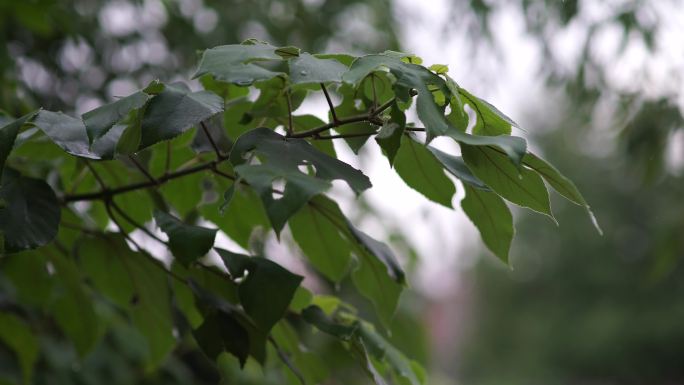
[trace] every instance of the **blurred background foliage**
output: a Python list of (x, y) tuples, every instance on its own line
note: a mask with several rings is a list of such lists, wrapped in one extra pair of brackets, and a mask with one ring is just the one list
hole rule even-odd
[[(506, 42), (496, 38), (497, 18), (509, 11), (523, 16), (526, 34), (542, 52), (539, 68), (529, 68), (545, 81), (543, 105), (521, 103), (528, 122), (526, 134), (548, 158), (576, 182), (594, 208), (606, 235), (595, 237), (583, 213), (558, 200), (552, 203), (562, 226), (555, 229), (538, 216), (517, 215), (519, 229), (512, 254), (513, 271), (486, 254), (472, 266), (452, 273), (460, 278), (459, 292), (427, 301), (417, 292), (404, 300), (393, 330), (393, 343), (430, 369), (431, 383), (498, 384), (623, 384), (684, 382), (684, 313), (681, 257), (684, 252), (684, 212), (682, 170), (684, 147), (681, 89), (649, 89), (648, 74), (625, 83), (612, 80), (615, 64), (629, 62), (630, 52), (641, 49), (647, 58), (682, 49), (666, 45), (658, 32), (662, 15), (651, 1), (455, 0), (439, 4), (453, 21), (435, 41), (466, 33), (469, 53), (475, 66), (502, 49)], [(197, 60), (197, 50), (254, 37), (280, 45), (295, 45), (312, 52), (372, 52), (405, 47), (404, 37), (415, 27), (401, 11), (403, 1), (377, 0), (241, 0), (225, 1), (193, 0), (73, 0), (0, 0), (0, 109), (15, 117), (40, 106), (77, 114), (141, 87), (156, 77), (166, 80), (187, 79)], [(217, 372), (199, 352), (180, 347), (157, 373), (145, 373), (135, 334), (113, 313), (110, 322), (121, 325), (83, 362), (49, 323), (41, 323), (40, 313), (15, 306), (19, 289), (1, 270), (0, 275), (0, 309), (20, 313), (40, 325), (40, 355), (35, 383), (86, 384), (216, 384), (222, 376), (237, 384), (282, 383), (280, 378), (268, 378), (254, 365), (239, 373), (230, 361)], [(330, 364), (335, 384), (363, 383), (365, 377), (340, 354), (340, 360)], [(17, 362), (10, 350), (0, 344), (0, 384), (19, 377)], [(618, 31), (622, 37), (614, 58), (603, 55), (598, 36), (605, 30)], [(565, 45), (556, 38), (572, 30), (578, 54), (568, 61)], [(682, 68), (664, 71), (659, 76), (681, 79)], [(337, 348), (323, 337), (314, 336), (309, 343)], [(662, 0), (657, 7), (666, 7), (675, 0)], [(467, 298), (454, 304), (453, 297)]]

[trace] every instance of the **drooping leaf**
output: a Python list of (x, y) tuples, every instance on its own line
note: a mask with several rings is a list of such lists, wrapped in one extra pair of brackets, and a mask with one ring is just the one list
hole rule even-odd
[(289, 60), (290, 72), (290, 81), (294, 84), (321, 83), (336, 82), (342, 82), (342, 76), (348, 67), (338, 61), (333, 59), (321, 59), (307, 53), (302, 53), (297, 57)]
[(336, 203), (324, 196), (320, 195), (315, 197), (305, 206), (289, 219), (289, 226), (295, 240), (312, 266), (330, 280), (338, 283), (348, 272), (351, 259), (351, 248), (347, 241), (340, 232), (339, 228), (332, 223), (327, 216), (331, 215), (344, 218), (343, 214)]
[[(353, 152), (357, 154), (371, 135), (362, 135), (376, 131), (374, 126), (365, 121), (361, 121), (344, 125), (334, 128), (338, 133), (352, 136), (344, 139)], [(338, 118), (343, 117), (347, 117), (359, 115), (365, 113), (363, 104), (359, 106), (356, 104), (361, 104), (361, 97), (358, 91), (348, 84), (343, 84), (338, 88), (338, 92), (342, 97), (340, 104), (334, 107)]]
[(308, 351), (301, 342), (296, 330), (287, 322), (281, 320), (273, 329), (271, 334), (278, 347), (279, 355), (286, 365), (290, 368), (293, 379), (293, 384), (317, 384), (325, 381), (329, 376), (329, 372), (326, 362), (320, 354)]
[(535, 172), (525, 168), (518, 169), (507, 159), (506, 155), (490, 147), (461, 145), (463, 158), (472, 173), (495, 192), (508, 201), (547, 215), (553, 219), (553, 215), (551, 211), (548, 192), (540, 176)]
[(351, 340), (354, 336), (358, 329), (358, 324), (344, 325), (330, 319), (320, 307), (313, 305), (306, 308), (302, 311), (302, 318), (308, 323), (314, 326), (318, 329), (326, 333), (346, 341)]
[(155, 221), (161, 230), (166, 233), (169, 239), (169, 246), (174, 256), (183, 264), (187, 266), (208, 253), (213, 246), (217, 230), (186, 224), (173, 216), (157, 209), (154, 213)]
[(259, 80), (266, 80), (281, 75), (282, 73), (270, 71), (253, 63), (259, 61), (282, 60), (282, 57), (276, 53), (276, 47), (264, 43), (254, 42), (251, 44), (227, 45), (216, 47), (209, 49), (204, 52), (200, 62), (199, 67), (193, 78), (199, 77), (205, 74), (211, 74), (215, 79), (243, 86), (247, 86)]
[(17, 136), (22, 126), (35, 115), (35, 111), (12, 121), (6, 123), (0, 127), (0, 176), (4, 169), (5, 163), (14, 145)]
[(141, 127), (141, 136), (140, 149), (145, 148), (163, 140), (171, 139), (183, 133), (188, 129), (213, 116), (223, 111), (223, 99), (216, 94), (206, 91), (191, 92), (183, 83), (166, 85), (163, 91), (153, 98), (146, 107)]
[(451, 201), (455, 192), (455, 187), (451, 180), (445, 175), (444, 170), (441, 164), (431, 152), (423, 145), (419, 143), (410, 135), (404, 135), (401, 139), (401, 145), (395, 158), (394, 167), (396, 171), (406, 184), (423, 195), (427, 198), (448, 208), (452, 208)]
[(262, 257), (251, 257), (220, 249), (216, 249), (231, 274), (235, 278), (244, 276), (247, 272), (246, 278), (238, 285), (238, 292), (241, 303), (245, 311), (262, 331), (267, 332), (283, 317), (293, 297), (296, 290), (303, 278), (290, 272), (274, 262)]
[(494, 106), (486, 101), (472, 94), (463, 88), (459, 88), (459, 92), (464, 96), (465, 102), (471, 105), (477, 116), (477, 121), (473, 129), (473, 134), (478, 135), (494, 136), (501, 135), (510, 135), (512, 126), (519, 127), (514, 121), (504, 114)]
[(398, 375), (405, 378), (410, 385), (420, 385), (424, 383), (419, 379), (421, 376), (417, 374), (413, 363), (403, 354), (393, 346), (370, 326), (361, 322), (359, 328), (359, 335), (369, 353), (379, 360), (386, 362), (393, 371)]
[(60, 218), (60, 208), (59, 203), (51, 187), (42, 180), (22, 176), (16, 171), (8, 168), (3, 171), (0, 187), (0, 199), (4, 204), (0, 209), (0, 231), (4, 236), (4, 252), (11, 253), (36, 248), (47, 244), (52, 241), (57, 234)]
[(395, 312), (402, 289), (402, 284), (398, 282), (396, 278), (391, 276), (386, 265), (375, 256), (364, 250), (360, 250), (358, 257), (358, 266), (352, 274), (352, 280), (359, 292), (373, 303), (377, 314), (382, 323), (387, 327), (391, 324), (391, 320)]
[(127, 313), (135, 326), (145, 338), (147, 355), (147, 368), (151, 369), (160, 365), (176, 343), (173, 333), (173, 327), (171, 315), (171, 301), (167, 275), (160, 264), (152, 261), (153, 257), (130, 249), (121, 235), (107, 235), (106, 238), (86, 238), (78, 244), (77, 249), (81, 269), (98, 291)]
[(254, 320), (237, 306), (218, 295), (212, 290), (208, 290), (197, 284), (194, 280), (190, 280), (190, 287), (196, 298), (196, 302), (202, 306), (206, 318), (210, 318), (216, 314), (222, 314), (218, 319), (231, 319), (227, 335), (214, 334), (213, 337), (222, 341), (206, 341), (209, 333), (217, 332), (210, 324), (200, 333), (198, 342), (205, 344), (203, 348), (210, 357), (221, 348), (237, 356), (240, 361), (244, 364), (244, 343), (248, 342), (248, 352), (254, 359), (263, 364), (266, 358), (266, 346), (268, 331), (261, 329)]
[(60, 327), (73, 343), (79, 355), (83, 357), (94, 348), (100, 337), (100, 328), (98, 319), (91, 299), (83, 286), (81, 273), (73, 260), (63, 255), (54, 249), (46, 249), (45, 252), (56, 272), (61, 290), (60, 294), (52, 304), (51, 311)]
[(478, 229), (484, 242), (487, 246), (498, 258), (507, 263), (510, 246), (514, 234), (513, 219), (509, 209), (504, 202), (499, 196), (492, 192), (472, 187), (464, 184), (466, 196), (461, 203), (462, 208), (466, 214)]
[[(369, 179), (360, 171), (317, 150), (304, 140), (284, 137), (266, 128), (257, 128), (241, 136), (236, 142), (230, 155), (230, 161), (235, 167), (235, 171), (251, 185), (261, 197), (272, 225), (277, 233), (281, 230), (289, 217), (302, 207), (309, 199), (331, 187), (330, 181), (337, 179), (343, 180), (358, 194), (371, 186)], [(281, 197), (274, 199), (272, 184), (276, 179), (283, 179), (286, 185)], [(261, 164), (248, 164), (247, 159), (249, 153), (261, 159)], [(299, 170), (299, 166), (312, 167), (316, 170), (312, 175)]]
[(561, 195), (572, 202), (585, 208), (591, 219), (593, 224), (599, 233), (602, 234), (602, 231), (589, 205), (573, 182), (562, 174), (556, 168), (546, 161), (531, 153), (527, 153), (523, 159), (523, 164), (536, 172), (552, 187)]
[(400, 147), (406, 124), (406, 118), (403, 112), (399, 108), (395, 102), (391, 107), (390, 120), (384, 123), (377, 135), (375, 135), (375, 139), (382, 149), (388, 159), (391, 167), (394, 163), (395, 158)]
[[(232, 184), (228, 187), (224, 187), (227, 191), (232, 190), (234, 191), (230, 200), (230, 204), (224, 209), (223, 213), (220, 212), (220, 207), (223, 203), (222, 201), (201, 207), (200, 211), (203, 217), (213, 222), (227, 235), (245, 249), (249, 249), (249, 241), (252, 234), (256, 231), (261, 231), (269, 229), (269, 220), (257, 194), (249, 187)], [(226, 191), (216, 191), (219, 193), (225, 193)]]
[(468, 184), (473, 187), (486, 191), (492, 191), (483, 182), (473, 175), (463, 160), (462, 157), (450, 155), (435, 148), (428, 145), (428, 148), (442, 165), (443, 165), (446, 170), (463, 182)]
[(424, 67), (402, 61), (400, 56), (389, 53), (384, 54), (363, 56), (354, 61), (350, 69), (343, 77), (344, 81), (357, 86), (363, 79), (374, 71), (386, 68), (396, 77), (395, 92), (401, 100), (406, 100), (408, 96), (408, 89), (414, 89), (417, 93), (416, 107), (419, 119), (423, 122), (427, 129), (428, 141), (437, 136), (444, 135), (449, 131), (449, 126), (440, 107), (436, 104), (429, 86), (434, 86), (444, 94), (448, 93), (444, 80)]
[(141, 108), (149, 100), (149, 95), (142, 91), (138, 91), (126, 97), (117, 100), (111, 103), (103, 105), (88, 112), (83, 114), (82, 118), (85, 125), (88, 138), (91, 144), (96, 140), (103, 136), (118, 122), (133, 110)]
[(32, 331), (27, 324), (18, 317), (10, 313), (6, 313), (0, 312), (0, 341), (16, 353), (21, 368), (23, 383), (27, 385), (32, 384), (31, 380), (33, 373), (33, 369), (39, 354), (39, 343)]
[(214, 360), (218, 359), (219, 354), (225, 351), (230, 353), (237, 357), (243, 368), (250, 352), (249, 332), (243, 327), (241, 323), (229, 314), (222, 312), (215, 312), (204, 319), (203, 323), (199, 327), (193, 331), (193, 335), (204, 353), (209, 357)]
[(385, 244), (373, 238), (367, 234), (353, 226), (348, 220), (347, 225), (350, 232), (359, 244), (386, 267), (387, 273), (393, 280), (400, 284), (405, 283), (405, 275), (394, 254), (390, 248)]

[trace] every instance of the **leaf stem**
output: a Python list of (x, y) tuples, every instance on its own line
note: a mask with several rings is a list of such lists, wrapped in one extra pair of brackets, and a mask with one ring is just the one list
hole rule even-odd
[(387, 102), (380, 106), (375, 111), (371, 111), (365, 114), (358, 115), (340, 119), (336, 121), (305, 131), (288, 134), (287, 137), (294, 138), (300, 138), (315, 137), (320, 133), (329, 129), (341, 126), (347, 124), (362, 122), (367, 122), (378, 125), (382, 124), (376, 119), (378, 115), (388, 108), (394, 103), (395, 99), (393, 98)]
[(222, 155), (220, 150), (217, 145), (210, 133), (206, 125), (203, 121), (202, 122), (201, 120), (200, 125), (204, 133), (207, 137), (218, 158), (221, 158)]
[(157, 184), (159, 183), (157, 181), (145, 168), (133, 155), (129, 155), (128, 157), (138, 170), (148, 178), (152, 183)]
[(107, 191), (108, 189), (107, 185), (104, 182), (95, 169), (87, 159), (84, 159), (84, 162), (102, 188), (102, 191)]
[(338, 118), (330, 96), (324, 83), (320, 83), (320, 86), (323, 92), (327, 102), (332, 118), (333, 122), (338, 122)]
[(293, 117), (292, 108), (291, 95), (289, 90), (286, 91), (286, 96), (288, 112), (288, 128), (287, 135), (290, 136), (293, 134)]

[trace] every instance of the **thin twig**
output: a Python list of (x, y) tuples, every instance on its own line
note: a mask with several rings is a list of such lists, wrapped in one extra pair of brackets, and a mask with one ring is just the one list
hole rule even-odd
[(372, 111), (375, 111), (377, 107), (377, 95), (375, 83), (375, 75), (373, 74), (371, 74), (371, 84), (372, 88), (373, 100)]
[[(168, 275), (182, 283), (187, 284), (186, 279), (180, 276), (174, 272), (166, 268), (162, 263), (162, 262), (152, 256), (136, 242), (124, 230), (122, 226), (116, 219), (112, 210), (113, 205), (114, 207), (113, 201), (109, 200), (105, 205), (107, 212), (110, 218), (115, 225), (123, 236), (136, 247), (137, 251), (142, 254), (154, 265), (165, 272)], [(122, 213), (121, 208), (116, 212)]]
[(323, 92), (327, 102), (332, 118), (333, 122), (338, 122), (338, 120), (333, 103), (330, 96), (324, 83), (320, 83), (320, 86)]
[(100, 185), (103, 191), (107, 191), (107, 187), (103, 180), (99, 175), (97, 172), (87, 159), (83, 159), (86, 165), (89, 169), (97, 181)]
[(287, 133), (290, 137), (293, 133), (293, 115), (291, 97), (290, 92), (288, 89), (286, 92), (286, 96), (288, 111), (288, 129)]
[(355, 133), (342, 134), (328, 135), (319, 135), (312, 138), (312, 139), (317, 140), (326, 140), (344, 138), (348, 138), (361, 137), (370, 136), (374, 135), (378, 133), (378, 131), (371, 131), (373, 132)]
[(226, 173), (216, 168), (215, 168), (211, 170), (213, 171), (212, 172), (225, 178), (233, 181), (237, 180), (237, 177), (234, 176)]
[(203, 121), (202, 122), (201, 120), (200, 125), (204, 133), (207, 137), (216, 154), (218, 158), (221, 158), (222, 154), (216, 143), (210, 134), (210, 133), (206, 125)]
[(166, 152), (165, 166), (164, 171), (164, 175), (167, 175), (170, 169), (172, 151), (171, 150), (171, 141), (167, 141)]
[(146, 169), (142, 164), (137, 161), (133, 155), (129, 155), (128, 157), (138, 170), (147, 177), (150, 181), (156, 185), (158, 182)]
[(142, 232), (159, 243), (166, 246), (168, 244), (153, 233), (143, 225), (136, 221), (131, 217), (112, 200), (110, 203), (111, 207), (125, 220), (131, 225), (142, 231)]

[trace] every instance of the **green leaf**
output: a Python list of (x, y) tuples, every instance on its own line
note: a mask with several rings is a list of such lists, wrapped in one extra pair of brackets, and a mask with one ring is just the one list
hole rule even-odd
[(350, 232), (354, 238), (370, 255), (374, 256), (376, 260), (380, 261), (386, 268), (387, 274), (395, 281), (400, 284), (405, 284), (405, 275), (394, 254), (387, 245), (375, 239), (353, 226), (348, 220), (347, 225)]
[(217, 360), (218, 356), (223, 352), (228, 352), (237, 357), (243, 368), (250, 352), (250, 348), (249, 333), (241, 323), (232, 316), (223, 312), (215, 312), (204, 319), (203, 323), (199, 327), (193, 331), (193, 335), (204, 353), (213, 360)]
[(101, 106), (84, 114), (82, 118), (85, 125), (88, 138), (91, 144), (96, 140), (103, 136), (118, 122), (133, 110), (143, 107), (149, 98), (149, 95), (139, 90), (138, 92), (110, 103)]
[(13, 148), (15, 140), (21, 127), (30, 119), (35, 115), (35, 111), (10, 122), (6, 123), (0, 127), (0, 176), (4, 169), (5, 163), (9, 155)]
[[(342, 84), (338, 89), (338, 93), (342, 96), (342, 100), (340, 104), (334, 107), (338, 117), (344, 117), (358, 115), (366, 112), (362, 109), (357, 108), (357, 101), (361, 101), (361, 96), (358, 96), (356, 90), (348, 84)], [(349, 135), (371, 133), (375, 131), (375, 127), (367, 122), (358, 122), (356, 123), (347, 124), (334, 128), (339, 133)], [(367, 141), (370, 135), (361, 135), (361, 136), (345, 138), (345, 141), (356, 155), (361, 148)]]
[(55, 270), (62, 289), (57, 299), (52, 305), (51, 311), (63, 332), (72, 340), (79, 355), (83, 357), (94, 348), (100, 336), (100, 328), (97, 316), (94, 310), (92, 300), (83, 288), (81, 272), (73, 261), (55, 250), (56, 249), (46, 250), (50, 262)]
[(400, 147), (406, 124), (406, 118), (403, 112), (399, 108), (395, 102), (391, 107), (390, 120), (384, 123), (381, 129), (375, 137), (376, 141), (382, 149), (388, 159), (391, 167), (394, 163), (395, 158)]
[(206, 255), (214, 245), (215, 237), (217, 230), (186, 224), (173, 216), (157, 209), (154, 213), (155, 221), (161, 230), (166, 233), (169, 239), (169, 246), (173, 254), (183, 265), (187, 266)]
[(330, 319), (320, 307), (313, 305), (304, 309), (301, 314), (304, 321), (314, 326), (321, 331), (346, 341), (351, 340), (354, 336), (358, 329), (358, 324), (346, 325), (341, 324)]
[(523, 159), (523, 164), (536, 172), (552, 187), (565, 198), (574, 203), (585, 208), (591, 219), (593, 224), (598, 232), (602, 235), (602, 231), (590, 207), (578, 189), (573, 182), (562, 174), (553, 166), (544, 160), (531, 153), (527, 153)]
[(303, 277), (293, 274), (279, 265), (265, 258), (259, 257), (251, 257), (220, 249), (216, 249), (231, 274), (235, 278), (243, 277), (247, 271), (247, 277), (238, 285), (238, 294), (242, 305), (246, 312), (254, 321), (261, 331), (268, 332), (284, 315)]
[(288, 59), (293, 58), (300, 56), (300, 49), (296, 47), (292, 46), (286, 46), (284, 47), (280, 47), (275, 50), (275, 53), (284, 59)]
[(215, 47), (207, 50), (203, 53), (198, 69), (192, 78), (200, 77), (205, 74), (211, 74), (215, 79), (243, 86), (247, 86), (259, 80), (266, 80), (283, 74), (281, 73), (268, 70), (253, 63), (259, 61), (282, 60), (281, 56), (276, 52), (276, 48), (268, 44), (258, 42), (254, 44), (227, 45)]
[(450, 155), (430, 146), (427, 146), (428, 149), (442, 165), (446, 170), (463, 182), (481, 190), (490, 191), (490, 189), (483, 182), (473, 175), (463, 160), (462, 157)]
[(434, 64), (427, 68), (430, 70), (440, 75), (448, 73), (449, 70), (448, 65), (440, 64)]
[(402, 284), (389, 274), (387, 266), (375, 256), (361, 249), (358, 258), (358, 267), (352, 274), (352, 281), (360, 293), (372, 302), (380, 320), (386, 327), (388, 327), (395, 312), (402, 289)]
[(400, 56), (390, 53), (364, 56), (355, 60), (350, 69), (343, 77), (344, 81), (357, 86), (363, 79), (374, 71), (386, 68), (396, 77), (395, 92), (401, 100), (408, 99), (401, 95), (408, 96), (408, 90), (413, 89), (417, 91), (416, 107), (419, 119), (423, 122), (427, 129), (428, 141), (437, 136), (444, 135), (448, 132), (450, 128), (441, 108), (436, 104), (429, 86), (434, 86), (444, 94), (448, 94), (445, 82), (437, 75), (420, 65), (407, 63), (401, 60)]
[(529, 208), (533, 210), (547, 215), (555, 221), (551, 211), (548, 192), (540, 176), (535, 172), (525, 168), (519, 170), (507, 159), (505, 154), (490, 147), (461, 145), (461, 149), (464, 160), (474, 175), (485, 183), (495, 192), (505, 199), (520, 206)]
[(522, 138), (514, 136), (498, 135), (500, 136), (490, 136), (470, 135), (456, 129), (452, 129), (446, 134), (462, 145), (473, 146), (492, 146), (500, 148), (508, 157), (513, 164), (517, 166), (521, 164), (522, 159), (526, 153), (527, 146), (526, 141)]
[(416, 373), (414, 369), (415, 365), (397, 349), (384, 339), (381, 335), (376, 332), (367, 324), (361, 323), (359, 329), (359, 335), (368, 351), (372, 355), (378, 360), (387, 362), (387, 363), (397, 375), (405, 378), (412, 385), (421, 385), (423, 382), (418, 379), (423, 376)]
[(249, 249), (249, 242), (251, 234), (258, 229), (266, 230), (269, 226), (268, 218), (259, 198), (252, 189), (245, 186), (231, 184), (227, 190), (234, 189), (233, 195), (229, 205), (225, 208), (223, 214), (220, 213), (220, 203), (203, 206), (201, 209), (202, 216), (216, 224), (223, 232), (245, 249)]
[(39, 352), (39, 345), (38, 341), (31, 330), (22, 319), (12, 314), (0, 312), (0, 339), (5, 345), (13, 350), (16, 354), (22, 370), (23, 384), (30, 385), (34, 366), (38, 358)]
[(448, 208), (452, 208), (451, 201), (455, 192), (455, 187), (451, 180), (445, 175), (444, 170), (441, 164), (436, 158), (426, 147), (415, 140), (412, 135), (404, 135), (401, 141), (401, 145), (394, 162), (394, 168), (407, 185), (422, 194), (427, 198)]
[(18, 172), (11, 169), (4, 169), (0, 186), (0, 201), (4, 201), (4, 207), (0, 209), (0, 230), (4, 235), (4, 252), (11, 253), (36, 248), (47, 244), (53, 240), (57, 234), (61, 213), (59, 203), (51, 187), (42, 180), (21, 176)]
[(93, 159), (112, 159), (116, 151), (117, 144), (124, 130), (125, 125), (116, 125), (91, 145), (86, 132), (86, 128), (84, 122), (80, 119), (74, 118), (59, 112), (54, 112), (42, 110), (38, 113), (33, 123), (45, 133), (51, 140), (65, 151), (75, 156)]
[(348, 67), (338, 61), (333, 59), (321, 59), (307, 53), (302, 53), (296, 58), (289, 60), (290, 76), (290, 81), (294, 84), (323, 83), (334, 82), (342, 82), (342, 76)]
[(326, 362), (320, 354), (307, 351), (306, 347), (302, 344), (296, 330), (288, 323), (284, 321), (279, 323), (272, 329), (272, 336), (279, 350), (279, 354), (285, 363), (291, 370), (293, 374), (297, 377), (294, 383), (303, 384), (318, 384), (324, 382), (329, 376), (329, 371), (327, 367)]
[(466, 214), (478, 229), (484, 242), (493, 253), (504, 262), (508, 263), (508, 255), (514, 232), (513, 219), (509, 209), (501, 198), (493, 192), (486, 191), (472, 187), (464, 184), (466, 197), (462, 200), (461, 205)]
[[(230, 155), (230, 161), (235, 167), (235, 171), (255, 189), (261, 198), (272, 225), (276, 232), (280, 232), (287, 220), (311, 198), (329, 188), (332, 180), (339, 179), (343, 180), (358, 194), (371, 186), (369, 179), (360, 171), (337, 159), (332, 158), (317, 150), (304, 140), (284, 137), (264, 127), (253, 130), (241, 136), (236, 142)], [(278, 200), (273, 197), (272, 183), (281, 177), (285, 182), (285, 188)], [(262, 160), (260, 164), (249, 164), (246, 159), (250, 153)], [(299, 170), (299, 166), (312, 167), (316, 170), (312, 175)]]
[(336, 203), (324, 196), (320, 195), (312, 198), (309, 204), (305, 206), (289, 219), (289, 226), (295, 240), (312, 266), (333, 282), (339, 282), (347, 274), (351, 260), (351, 248), (347, 241), (340, 232), (339, 228), (325, 216), (331, 215), (341, 218), (345, 218)]
[[(249, 348), (248, 353), (263, 365), (266, 358), (266, 346), (268, 331), (261, 330), (254, 321), (238, 307), (227, 301), (222, 297), (216, 295), (214, 291), (209, 291), (198, 285), (194, 280), (190, 280), (190, 287), (198, 301), (205, 310), (205, 317), (210, 318), (219, 313), (223, 315), (218, 318), (218, 321), (230, 319), (227, 332), (225, 335), (210, 324), (195, 337), (199, 337), (198, 341), (207, 354), (212, 358), (222, 348), (226, 351), (236, 355), (243, 365), (246, 357), (244, 353), (244, 345), (247, 340)], [(212, 337), (221, 341), (213, 341), (207, 340)]]
[(224, 110), (223, 99), (216, 94), (206, 91), (191, 92), (182, 82), (165, 86), (163, 91), (153, 98), (146, 107), (142, 122), (141, 149), (150, 146), (160, 141), (171, 139), (181, 134), (192, 127)]
[(473, 95), (463, 88), (459, 88), (459, 92), (466, 98), (468, 104), (470, 104), (477, 115), (477, 121), (473, 129), (473, 134), (490, 136), (505, 135), (510, 135), (512, 126), (519, 127), (514, 121), (504, 114), (494, 106), (486, 101)]
[(102, 295), (127, 312), (136, 328), (142, 333), (147, 343), (147, 368), (152, 369), (159, 366), (177, 343), (173, 335), (173, 324), (171, 316), (171, 299), (167, 276), (160, 262), (153, 262), (152, 256), (131, 250), (122, 235), (109, 235), (105, 238), (86, 238), (77, 245), (77, 253), (83, 272)]

